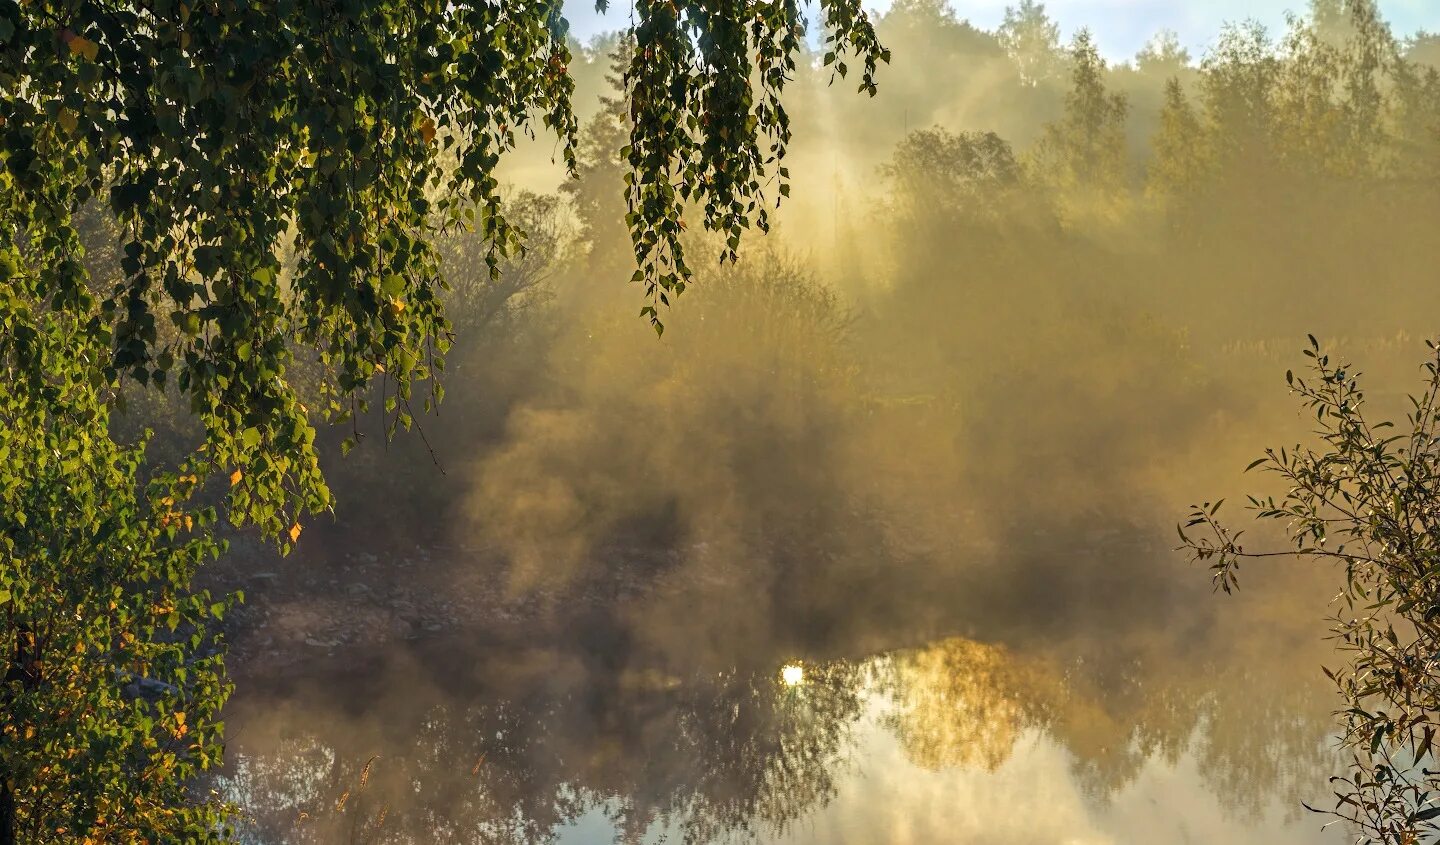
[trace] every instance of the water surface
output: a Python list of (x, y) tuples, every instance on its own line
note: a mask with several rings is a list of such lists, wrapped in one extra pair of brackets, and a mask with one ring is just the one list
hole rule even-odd
[[(269, 573), (251, 581), (259, 622), (236, 643), (242, 695), (231, 705), (224, 793), (243, 808), (248, 842), (602, 843), (607, 842), (919, 843), (1340, 842), (1345, 837), (1298, 803), (1322, 799), (1335, 761), (1328, 744), (1330, 696), (1318, 669), (1326, 654), (1307, 613), (1324, 606), (1314, 580), (1277, 573), (1225, 607), (1161, 544), (1101, 531), (1065, 559), (1092, 572), (1100, 560), (1149, 558), (1167, 589), (1129, 579), (1109, 597), (1072, 593), (1073, 608), (1009, 586), (986, 590), (971, 577), (873, 580), (851, 572), (865, 592), (803, 595), (807, 583), (776, 581), (747, 594), (722, 569), (703, 580), (681, 566), (650, 560), (553, 592), (483, 590), (483, 564), (470, 581), (427, 586), (425, 577), (449, 568), (368, 556), (309, 564), (312, 593)], [(410, 587), (399, 599), (380, 572)], [(1148, 597), (1156, 612), (1130, 613)]]

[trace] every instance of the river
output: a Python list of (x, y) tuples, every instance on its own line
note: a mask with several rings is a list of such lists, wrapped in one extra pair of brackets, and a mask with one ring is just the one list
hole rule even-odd
[(467, 583), (437, 581), (450, 567), (371, 554), (313, 559), (280, 572), (249, 573), (250, 629), (239, 634), (232, 662), (242, 682), (228, 713), (228, 765), (215, 785), (240, 808), (242, 840), (254, 843), (899, 843), (1315, 843), (1345, 839), (1299, 801), (1322, 801), (1335, 762), (1318, 630), (1306, 614), (1324, 607), (1318, 579), (1274, 571), (1233, 600), (1192, 588), (1205, 580), (1163, 545), (1101, 533), (1069, 557), (1069, 565), (1093, 572), (1105, 558), (1151, 558), (1161, 580), (1179, 584), (1153, 612), (1108, 616), (1138, 604), (1136, 595), (1077, 592), (1063, 607), (1008, 590), (957, 601), (977, 586), (905, 581), (903, 566), (878, 582), (853, 572), (855, 591), (806, 596), (806, 583), (746, 585), (745, 566), (705, 576), (648, 559), (561, 591), (480, 590), (485, 566)]

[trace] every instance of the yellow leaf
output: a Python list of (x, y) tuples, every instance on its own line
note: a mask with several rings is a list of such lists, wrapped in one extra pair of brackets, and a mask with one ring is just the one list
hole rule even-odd
[(57, 115), (57, 121), (62, 129), (68, 134), (73, 133), (77, 126), (77, 118), (74, 112), (67, 108), (62, 108)]
[(421, 124), (421, 134), (423, 141), (427, 144), (431, 144), (436, 134), (436, 129), (434, 121), (427, 117)]
[(301, 526), (297, 521), (289, 530), (288, 534), (292, 542), (297, 542), (302, 530)]
[(68, 46), (72, 54), (79, 55), (93, 62), (97, 59), (99, 49), (98, 44), (81, 36), (72, 36), (68, 42)]
[(405, 310), (406, 306), (404, 302), (396, 297), (390, 300), (391, 308), (394, 314), (399, 315)]
[(243, 479), (243, 472), (239, 469), (237, 469), (230, 474), (230, 483), (232, 487), (236, 485)]

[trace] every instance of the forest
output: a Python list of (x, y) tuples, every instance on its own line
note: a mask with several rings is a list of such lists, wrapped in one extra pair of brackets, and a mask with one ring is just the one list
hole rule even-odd
[(1440, 835), (1440, 665), (1440, 357), (1434, 344), (1440, 258), (1440, 33), (1394, 31), (1376, 0), (1313, 0), (1278, 31), (1234, 20), (1201, 52), (1164, 30), (1128, 59), (1104, 55), (1090, 29), (1020, 0), (993, 31), (969, 23), (948, 0), (898, 0), (873, 13), (848, 0), (796, 5), (760, 2), (637, 3), (628, 29), (581, 42), (566, 31), (560, 3), (0, 2), (0, 647), (0, 842), (398, 843), (1203, 841), (1421, 843)]

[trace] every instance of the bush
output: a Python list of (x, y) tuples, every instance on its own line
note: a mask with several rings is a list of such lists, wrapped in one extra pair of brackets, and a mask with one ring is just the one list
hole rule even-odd
[[(1249, 499), (1259, 519), (1282, 522), (1294, 547), (1284, 551), (1250, 552), (1240, 544), (1241, 535), (1217, 521), (1221, 502), (1196, 506), (1180, 536), (1195, 558), (1210, 564), (1216, 586), (1227, 593), (1235, 589), (1241, 560), (1280, 555), (1337, 563), (1344, 571), (1344, 586), (1337, 597), (1331, 630), (1346, 662), (1338, 669), (1325, 669), (1341, 695), (1342, 743), (1352, 762), (1346, 775), (1334, 778), (1336, 803), (1330, 812), (1356, 826), (1360, 843), (1415, 843), (1440, 831), (1440, 771), (1436, 771), (1434, 742), (1440, 726), (1440, 347), (1432, 343), (1425, 390), (1414, 397), (1403, 428), (1367, 415), (1359, 373), (1323, 354), (1312, 336), (1310, 377), (1287, 374), (1287, 381), (1315, 415), (1317, 444), (1269, 451), (1249, 466), (1279, 475), (1288, 489), (1282, 496)], [(1185, 528), (1205, 532), (1192, 537)]]

